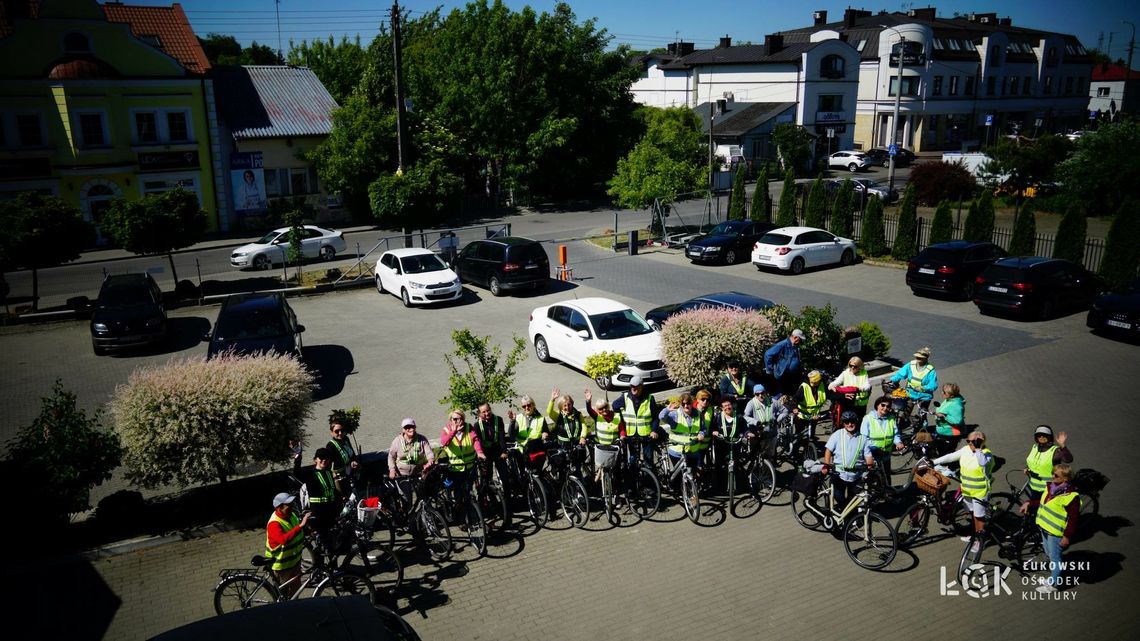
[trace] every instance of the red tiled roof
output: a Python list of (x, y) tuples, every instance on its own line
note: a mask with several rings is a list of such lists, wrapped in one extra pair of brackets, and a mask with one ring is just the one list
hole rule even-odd
[[(115, 3), (102, 5), (108, 21), (129, 24), (134, 35), (163, 51), (175, 59), (192, 74), (204, 74), (211, 66), (179, 3), (175, 3), (170, 7), (136, 6)], [(157, 37), (156, 43), (147, 37)]]
[[(1091, 80), (1104, 82), (1109, 81), (1120, 81), (1125, 80), (1125, 66), (1118, 64), (1097, 64), (1093, 68)], [(1128, 75), (1128, 80), (1136, 80), (1140, 79), (1140, 72), (1135, 70), (1131, 70)]]
[(0, 38), (10, 35), (14, 30), (12, 22), (17, 19), (24, 18), (38, 18), (40, 0), (12, 0), (0, 2)]

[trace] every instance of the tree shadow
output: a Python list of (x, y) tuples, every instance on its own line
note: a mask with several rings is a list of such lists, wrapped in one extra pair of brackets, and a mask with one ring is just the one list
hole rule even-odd
[(200, 289), (201, 296), (214, 296), (279, 289), (285, 287), (279, 276), (261, 275), (231, 280), (207, 280), (202, 282)]
[(303, 347), (303, 360), (306, 366), (314, 372), (316, 385), (313, 394), (313, 401), (324, 400), (338, 395), (343, 390), (346, 377), (353, 373), (354, 363), (351, 351), (341, 345), (309, 345)]
[(70, 556), (47, 563), (39, 562), (16, 568), (5, 563), (5, 582), (14, 589), (7, 590), (6, 605), (11, 613), (20, 613), (27, 623), (35, 626), (36, 638), (71, 639), (79, 641), (99, 641), (103, 638), (123, 602), (110, 588), (88, 560), (77, 556)]

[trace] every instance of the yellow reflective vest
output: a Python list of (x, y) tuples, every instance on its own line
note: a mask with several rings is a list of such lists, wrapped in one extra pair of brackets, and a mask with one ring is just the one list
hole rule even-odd
[(1034, 444), (1026, 458), (1027, 469), (1039, 478), (1029, 477), (1029, 489), (1032, 494), (1044, 491), (1047, 483), (1051, 478), (1053, 470), (1053, 458), (1058, 446), (1054, 444), (1043, 452)]
[(1075, 500), (1079, 500), (1079, 494), (1071, 490), (1063, 494), (1046, 498), (1047, 492), (1043, 492), (1040, 504), (1037, 512), (1036, 523), (1043, 531), (1053, 536), (1062, 537), (1068, 524), (1068, 505)]
[(304, 538), (303, 531), (297, 533), (292, 539), (276, 548), (270, 546), (268, 534), (268, 527), (269, 523), (277, 522), (286, 533), (300, 525), (300, 519), (296, 514), (291, 512), (288, 519), (282, 519), (274, 509), (266, 526), (266, 540), (264, 556), (272, 561), (270, 569), (278, 571), (292, 568), (299, 564), (301, 560)]
[(981, 499), (987, 498), (991, 487), (992, 461), (992, 453), (988, 447), (981, 451), (991, 456), (990, 464), (984, 467), (977, 461), (976, 451), (971, 451), (968, 455), (960, 457), (960, 483), (963, 496)]

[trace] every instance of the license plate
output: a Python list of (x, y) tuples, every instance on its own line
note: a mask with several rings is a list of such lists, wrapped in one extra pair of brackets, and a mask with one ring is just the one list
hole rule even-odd
[(658, 370), (654, 370), (648, 373), (645, 378), (649, 379), (653, 379), (664, 378), (666, 375), (666, 369), (660, 369)]
[(920, 268), (918, 271), (919, 273), (924, 274), (932, 275), (936, 273), (934, 269), (930, 268)]
[(538, 265), (536, 264), (530, 264), (532, 265), (527, 265), (526, 264), (525, 269), (534, 269), (538, 268)]
[(758, 260), (763, 261), (768, 261), (772, 259), (768, 256), (759, 255), (758, 257), (757, 255)]
[(699, 250), (691, 249), (686, 253), (691, 256), (698, 256), (702, 254)]
[(992, 286), (989, 286), (987, 290), (1000, 293), (1008, 293), (1008, 288)]
[(1106, 324), (1113, 327), (1124, 329), (1131, 329), (1132, 325), (1128, 323), (1112, 320), (1106, 320)]

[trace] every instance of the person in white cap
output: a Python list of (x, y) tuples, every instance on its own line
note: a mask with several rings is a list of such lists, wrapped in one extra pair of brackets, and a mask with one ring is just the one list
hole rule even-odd
[(659, 407), (653, 395), (645, 392), (644, 383), (641, 377), (636, 375), (631, 378), (629, 390), (613, 401), (611, 408), (614, 413), (621, 417), (627, 436), (636, 436), (642, 438), (642, 456), (644, 461), (652, 461), (654, 446), (652, 441), (658, 441), (664, 439), (664, 431), (660, 428)]
[(1026, 468), (1022, 470), (1029, 478), (1029, 485), (1028, 489), (1031, 497), (1038, 497), (1046, 488), (1046, 484), (1051, 480), (1054, 466), (1061, 463), (1072, 464), (1073, 457), (1067, 446), (1067, 434), (1063, 431), (1058, 433), (1054, 442), (1054, 436), (1052, 428), (1048, 425), (1037, 425), (1034, 434), (1035, 444), (1031, 448), (1026, 459)]
[(794, 393), (801, 382), (802, 375), (800, 350), (799, 345), (807, 338), (801, 329), (794, 329), (789, 337), (776, 343), (765, 352), (764, 359), (765, 370), (775, 381), (774, 396), (778, 397), (782, 395)]
[(924, 408), (928, 408), (933, 396), (934, 391), (938, 389), (937, 373), (933, 365), (929, 363), (931, 352), (930, 347), (924, 347), (913, 354), (914, 359), (906, 364), (892, 375), (891, 382), (898, 384), (905, 382), (905, 389), (908, 397)]
[(285, 597), (292, 597), (300, 583), (292, 580), (300, 574), (302, 553), (304, 546), (304, 529), (308, 523), (311, 514), (307, 513), (299, 519), (291, 507), (296, 497), (283, 492), (276, 495), (273, 500), (274, 512), (270, 515), (266, 528), (265, 557), (271, 561), (269, 568), (273, 573)]
[(420, 476), (425, 468), (431, 465), (434, 461), (434, 455), (433, 450), (427, 438), (417, 432), (417, 426), (415, 420), (409, 417), (401, 421), (401, 432), (392, 442), (388, 451), (388, 462), (389, 478), (394, 479), (398, 476), (413, 477)]

